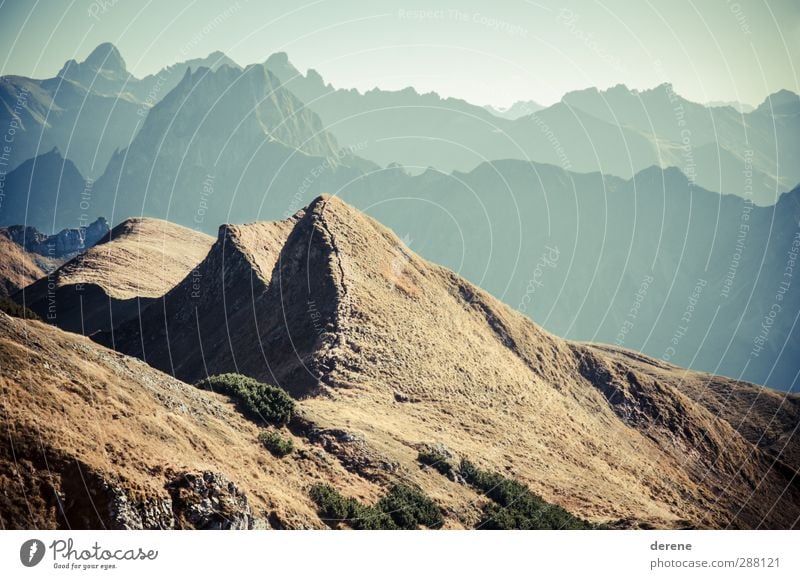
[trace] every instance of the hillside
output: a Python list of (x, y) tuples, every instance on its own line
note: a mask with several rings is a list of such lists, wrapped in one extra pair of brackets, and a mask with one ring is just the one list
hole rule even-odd
[(0, 228), (0, 296), (8, 296), (29, 285), (55, 270), (77, 254), (93, 246), (104, 236), (108, 234), (109, 228), (104, 218), (99, 218), (84, 229), (65, 229), (55, 234), (47, 235), (31, 226), (15, 225)]
[[(378, 464), (392, 463), (435, 498), (443, 495), (440, 475), (412, 468), (421, 444), (440, 444), (488, 469), (513, 475), (549, 501), (592, 521), (633, 526), (678, 527), (791, 527), (797, 523), (799, 490), (792, 474), (797, 470), (797, 443), (792, 432), (798, 417), (798, 397), (682, 369), (623, 350), (564, 341), (553, 336), (449, 270), (428, 263), (409, 250), (392, 232), (335, 198), (322, 198), (286, 222), (222, 228), (219, 238), (198, 270), (204, 272), (204, 289), (197, 304), (185, 298), (187, 280), (115, 332), (115, 346), (187, 381), (222, 371), (235, 371), (282, 386), (298, 398), (304, 417), (321, 429), (344, 432), (361, 445), (330, 444), (356, 454), (352, 470), (365, 476), (382, 476)], [(173, 361), (162, 353), (168, 348), (183, 348)], [(197, 349), (183, 341), (192, 333), (200, 339)], [(779, 409), (780, 420), (763, 423)]]
[(121, 528), (313, 528), (322, 526), (306, 491), (313, 482), (328, 482), (353, 495), (369, 499), (375, 497), (378, 487), (347, 472), (343, 467), (298, 439), (299, 453), (296, 459), (275, 459), (258, 442), (259, 427), (241, 416), (225, 397), (196, 389), (169, 377), (139, 361), (109, 351), (84, 338), (41, 323), (13, 319), (0, 312), (0, 412), (5, 432), (0, 449), (0, 528), (116, 529)]
[(49, 277), (41, 280), (15, 295), (15, 299), (35, 312), (42, 318), (62, 328), (87, 335), (136, 316), (140, 309), (172, 288), (204, 258), (213, 240), (209, 236), (165, 221), (147, 218), (132, 218), (121, 223), (111, 230), (104, 240), (59, 268)]
[(0, 297), (8, 296), (46, 275), (45, 271), (34, 258), (18, 245), (0, 234)]

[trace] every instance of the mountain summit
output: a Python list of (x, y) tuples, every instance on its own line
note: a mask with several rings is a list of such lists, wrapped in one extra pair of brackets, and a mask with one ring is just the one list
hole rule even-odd
[(124, 90), (126, 84), (130, 81), (136, 82), (136, 78), (129, 74), (124, 60), (118, 49), (112, 44), (108, 42), (99, 45), (91, 52), (83, 62), (79, 63), (74, 60), (70, 60), (66, 62), (57, 76), (77, 83), (85, 88), (91, 88), (99, 92), (108, 93)]
[(93, 68), (98, 71), (102, 70), (122, 74), (127, 73), (127, 69), (126, 64), (120, 52), (112, 43), (106, 42), (97, 46), (84, 61), (82, 64)]

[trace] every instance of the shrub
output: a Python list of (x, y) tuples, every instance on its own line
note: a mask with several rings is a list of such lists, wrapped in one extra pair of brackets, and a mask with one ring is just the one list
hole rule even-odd
[(19, 304), (9, 297), (4, 296), (0, 296), (0, 311), (4, 312), (10, 316), (14, 317), (30, 319), (36, 320), (40, 320), (39, 316), (29, 309), (20, 304)]
[(420, 491), (409, 486), (400, 484), (394, 486), (388, 494), (381, 499), (376, 506), (380, 510), (389, 515), (400, 529), (415, 529), (422, 525), (431, 528), (438, 528), (444, 523), (439, 507), (434, 502)]
[(312, 487), (309, 494), (313, 502), (317, 505), (320, 516), (324, 520), (332, 522), (344, 521), (349, 518), (350, 508), (349, 502), (355, 499), (347, 499), (332, 487), (326, 484), (317, 484)]
[(258, 440), (264, 445), (264, 447), (277, 457), (283, 457), (294, 452), (294, 447), (293, 443), (290, 439), (283, 437), (280, 433), (272, 431), (264, 431), (259, 434)]
[(419, 462), (435, 469), (443, 475), (450, 475), (454, 470), (447, 457), (443, 452), (433, 447), (429, 446), (419, 451), (417, 459)]
[(287, 423), (291, 418), (294, 408), (294, 400), (282, 389), (239, 374), (228, 373), (210, 377), (201, 381), (196, 385), (200, 388), (223, 393), (234, 399), (240, 411), (251, 419), (256, 420), (262, 419), (269, 423), (279, 425)]
[(375, 507), (364, 505), (353, 499), (350, 499), (353, 505), (349, 513), (349, 522), (352, 528), (359, 530), (393, 530), (398, 528), (390, 515)]
[(353, 498), (344, 497), (330, 485), (320, 484), (311, 488), (310, 497), (317, 505), (321, 518), (332, 527), (342, 522), (355, 529), (416, 529), (423, 525), (430, 528), (439, 528), (443, 523), (443, 518), (437, 505), (420, 491), (406, 485), (396, 485), (373, 506), (365, 505)]
[(330, 485), (318, 484), (311, 488), (310, 497), (318, 506), (320, 517), (330, 526), (335, 526), (340, 523), (346, 524), (355, 529), (366, 530), (396, 529), (397, 527), (390, 516), (376, 508), (362, 504), (354, 498), (348, 498), (344, 497)]
[(481, 470), (465, 459), (460, 464), (459, 473), (467, 483), (483, 493), (493, 501), (485, 509), (477, 528), (484, 529), (590, 529), (593, 525), (573, 515), (558, 505), (549, 503), (533, 492), (525, 485), (496, 473)]

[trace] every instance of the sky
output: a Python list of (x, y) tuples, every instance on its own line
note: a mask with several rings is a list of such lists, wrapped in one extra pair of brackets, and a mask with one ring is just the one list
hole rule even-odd
[(83, 60), (96, 45), (109, 40), (119, 48), (131, 72), (140, 77), (173, 63), (221, 50), (240, 64), (263, 62), (273, 52), (284, 51), (301, 72), (313, 67), (336, 87), (397, 89), (412, 85), (420, 92), (432, 91), (477, 103), (505, 107), (519, 100), (533, 100), (549, 106), (567, 92), (593, 86), (604, 88), (620, 84), (643, 90), (670, 81), (678, 94), (697, 102), (736, 101), (756, 105), (782, 87), (800, 93), (800, 2), (796, 0), (638, 0), (569, 1), (525, 0), (438, 2), (434, 1), (250, 0), (173, 0), (0, 0), (0, 73), (44, 78), (54, 76), (67, 59)]

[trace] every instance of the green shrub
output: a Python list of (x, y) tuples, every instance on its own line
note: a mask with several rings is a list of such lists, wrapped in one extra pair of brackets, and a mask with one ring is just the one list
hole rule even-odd
[(276, 457), (283, 457), (294, 452), (294, 447), (293, 443), (290, 439), (283, 437), (280, 433), (272, 431), (264, 431), (259, 434), (258, 439), (264, 446), (268, 450)]
[(558, 505), (549, 503), (533, 492), (525, 485), (496, 473), (481, 470), (465, 459), (460, 464), (459, 473), (467, 483), (483, 493), (493, 501), (485, 509), (477, 528), (482, 529), (588, 529), (593, 528), (590, 523), (573, 515)]
[(381, 499), (376, 506), (380, 510), (389, 515), (400, 529), (415, 529), (421, 526), (425, 526), (429, 528), (440, 528), (444, 521), (440, 510), (434, 502), (420, 491), (409, 486), (400, 484), (394, 486), (388, 494)]
[(391, 516), (375, 507), (364, 505), (353, 499), (351, 499), (353, 505), (349, 513), (350, 524), (354, 529), (361, 530), (393, 530), (398, 528)]
[(5, 296), (0, 296), (0, 310), (12, 317), (40, 320), (39, 316), (29, 309), (20, 304), (19, 304), (9, 297)]
[(345, 524), (355, 529), (416, 529), (422, 526), (437, 528), (443, 524), (443, 518), (437, 505), (420, 491), (406, 485), (396, 485), (373, 506), (365, 505), (353, 498), (346, 498), (329, 485), (319, 484), (311, 488), (310, 497), (316, 503), (321, 518), (332, 527), (340, 523)]
[(319, 484), (311, 487), (310, 496), (317, 506), (321, 518), (330, 526), (335, 526), (340, 523), (345, 524), (355, 529), (366, 530), (396, 529), (397, 527), (390, 516), (376, 508), (362, 504), (354, 498), (343, 497), (340, 493), (329, 485)]
[(435, 469), (443, 475), (450, 475), (454, 470), (447, 457), (444, 453), (432, 447), (427, 447), (422, 450), (420, 450), (417, 459), (421, 463), (431, 467)]
[(201, 381), (196, 385), (200, 388), (223, 393), (234, 399), (240, 411), (251, 419), (256, 420), (262, 419), (268, 423), (279, 425), (286, 424), (291, 418), (294, 408), (294, 401), (283, 389), (267, 384), (259, 382), (251, 378), (238, 374), (229, 373), (210, 377)]

